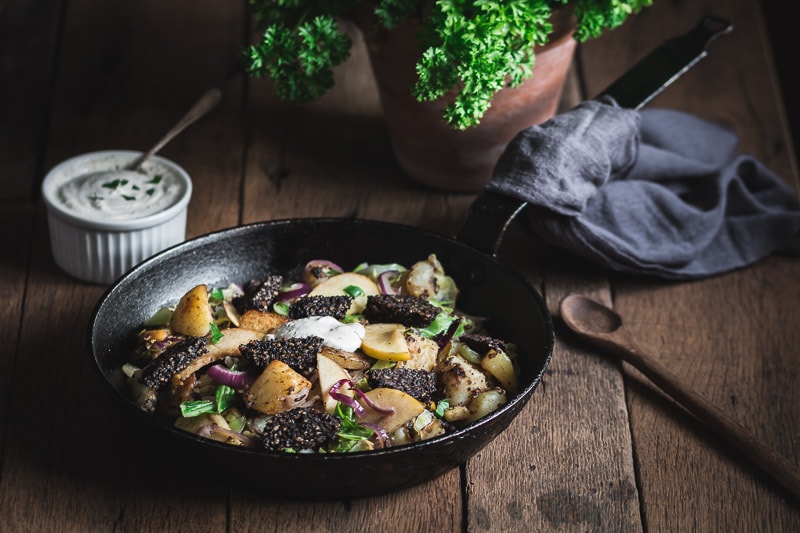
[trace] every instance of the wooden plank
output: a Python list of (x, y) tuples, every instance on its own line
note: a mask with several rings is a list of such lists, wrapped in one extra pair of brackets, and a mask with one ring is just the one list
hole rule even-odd
[[(636, 336), (659, 348), (662, 361), (698, 390), (790, 458), (797, 458), (797, 419), (800, 403), (794, 384), (797, 377), (795, 359), (798, 334), (792, 325), (797, 314), (799, 267), (798, 262), (776, 256), (744, 271), (693, 283), (660, 283), (613, 278), (614, 306), (632, 324)], [(709, 1), (677, 4), (658, 3), (624, 27), (603, 38), (602, 47), (588, 44), (582, 50), (590, 89), (600, 90), (612, 77), (682, 26), (687, 29), (703, 14), (713, 13), (734, 20), (735, 32), (713, 44), (710, 55), (651, 104), (681, 109), (734, 129), (741, 136), (741, 151), (753, 154), (791, 184), (796, 178), (794, 159), (776, 92), (773, 65), (765, 59), (764, 29), (757, 2)], [(628, 370), (627, 390), (643, 508), (649, 530), (709, 530), (797, 529), (800, 512), (785, 499), (785, 494), (768, 482), (752, 484), (752, 480), (764, 481), (763, 476), (648, 385), (635, 372)]]
[(62, 2), (54, 0), (40, 0), (28, 2), (4, 2), (0, 9), (0, 48), (3, 52), (0, 66), (0, 159), (3, 163), (3, 176), (0, 189), (0, 199), (30, 200), (36, 193), (37, 179), (48, 117), (52, 76), (56, 55), (56, 39)]
[[(34, 248), (14, 380), (9, 396), (12, 402), (6, 429), (13, 437), (4, 451), (0, 490), (3, 530), (109, 530), (115, 528), (145, 530), (220, 529), (226, 528), (226, 489), (200, 483), (189, 486), (180, 476), (166, 477), (162, 459), (147, 450), (148, 443), (134, 433), (109, 402), (87, 360), (86, 334), (89, 315), (105, 288), (70, 280), (56, 268), (50, 256), (44, 213), (40, 211), (33, 236)], [(167, 130), (208, 86), (223, 83), (241, 48), (242, 4), (155, 1), (121, 4), (87, 0), (70, 2), (65, 18), (60, 65), (54, 91), (54, 110), (48, 145), (47, 166), (84, 151), (114, 148), (145, 149)], [(163, 153), (186, 167), (195, 180), (196, 194), (189, 219), (189, 234), (195, 234), (238, 222), (240, 139), (238, 99), (224, 101), (218, 110), (171, 143)], [(228, 94), (240, 95), (240, 81), (232, 80), (226, 87)], [(176, 27), (183, 27), (180, 41), (165, 45)], [(95, 31), (111, 24), (114, 31)]]
[[(491, 491), (477, 490), (469, 492), (468, 528), (475, 531), (490, 529), (506, 531), (592, 530), (641, 531), (639, 506), (622, 376), (618, 366), (598, 358), (580, 347), (564, 341), (563, 325), (557, 324), (557, 340), (552, 360), (543, 380), (528, 405), (505, 432), (467, 464), (468, 486), (492, 487)], [(521, 219), (513, 222), (503, 242), (500, 257), (528, 280), (531, 285), (541, 289), (551, 313), (557, 315), (558, 302), (571, 291), (593, 294), (601, 300), (610, 301), (606, 278), (590, 269), (577, 268), (565, 254), (536, 242), (525, 230)], [(578, 68), (572, 68), (559, 109), (565, 112), (583, 99)], [(593, 433), (600, 427), (605, 428), (602, 437)]]

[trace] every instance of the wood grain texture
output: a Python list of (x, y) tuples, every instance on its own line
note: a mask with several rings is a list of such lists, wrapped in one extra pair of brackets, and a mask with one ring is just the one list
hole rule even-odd
[(3, 171), (0, 180), (0, 199), (29, 200), (36, 196), (37, 174), (42, 168), (41, 156), (45, 148), (46, 127), (49, 116), (54, 66), (57, 59), (58, 34), (62, 2), (55, 0), (44, 0), (29, 2), (0, 2), (0, 47), (3, 59), (0, 64), (0, 155)]
[[(614, 308), (628, 321), (634, 319), (637, 338), (660, 349), (660, 361), (762, 439), (789, 458), (797, 462), (797, 420), (800, 404), (796, 390), (796, 329), (786, 325), (797, 320), (798, 291), (790, 281), (798, 278), (797, 262), (775, 256), (743, 271), (699, 282), (667, 284), (613, 277)], [(785, 492), (647, 383), (634, 370), (628, 370), (628, 400), (637, 468), (640, 476), (642, 507), (648, 526), (656, 530), (796, 530), (800, 514)], [(757, 5), (711, 2), (659, 5), (605, 38), (582, 49), (588, 87), (602, 87), (606, 73), (634, 60), (666, 38), (681, 20), (687, 28), (702, 15), (711, 13), (732, 19), (734, 32), (714, 43), (707, 58), (650, 104), (683, 110), (731, 128), (740, 136), (740, 151), (754, 155), (796, 188), (795, 158), (786, 143), (781, 102), (774, 95), (774, 65), (752, 52), (765, 46), (761, 15)], [(630, 48), (629, 43), (641, 39), (640, 47)], [(673, 507), (664, 507), (663, 501), (676, 502)]]
[[(454, 236), (474, 196), (430, 191), (406, 178), (395, 162), (361, 36), (350, 27), (356, 45), (350, 61), (336, 70), (336, 87), (319, 101), (303, 108), (277, 100), (268, 82), (243, 77), (238, 55), (251, 30), (244, 2), (46, 0), (0, 3), (0, 97), (0, 155), (4, 168), (0, 205), (4, 251), (0, 267), (4, 343), (0, 351), (0, 531), (350, 531), (800, 531), (800, 506), (630, 367), (608, 361), (565, 331), (556, 314), (561, 297), (576, 291), (614, 305), (642, 341), (657, 347), (660, 361), (793, 462), (800, 462), (800, 389), (796, 388), (800, 267), (797, 258), (775, 256), (741, 271), (693, 283), (667, 283), (614, 274), (531, 240), (522, 224), (514, 223), (499, 256), (542, 293), (556, 319), (557, 337), (552, 363), (528, 405), (504, 433), (465, 465), (418, 487), (378, 497), (320, 503), (274, 500), (210, 483), (189, 483), (131, 430), (107, 399), (88, 361), (86, 327), (93, 308), (105, 288), (74, 281), (59, 271), (51, 259), (44, 209), (35, 201), (42, 174), (62, 159), (86, 151), (114, 148), (146, 149), (211, 85), (223, 89), (221, 105), (162, 150), (191, 173), (195, 187), (187, 228), (190, 236), (254, 221), (314, 216), (355, 217), (394, 221)], [(690, 29), (703, 13), (727, 16), (735, 23), (735, 32), (714, 43), (709, 56), (650, 104), (684, 110), (734, 129), (741, 137), (741, 151), (751, 153), (798, 190), (797, 169), (758, 0), (704, 0), (692, 2), (660, 1), (616, 30), (581, 46), (560, 109), (565, 110), (600, 90), (665, 39)]]

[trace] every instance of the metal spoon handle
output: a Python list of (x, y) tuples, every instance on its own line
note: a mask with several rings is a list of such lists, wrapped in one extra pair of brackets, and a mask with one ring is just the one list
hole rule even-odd
[(751, 434), (748, 430), (693, 389), (682, 382), (678, 377), (652, 357), (631, 338), (619, 331), (607, 334), (601, 333), (593, 334), (590, 338), (598, 342), (637, 369), (689, 411), (694, 416), (741, 452), (800, 499), (800, 470), (792, 463)]
[(129, 170), (138, 171), (144, 162), (169, 142), (187, 127), (202, 117), (217, 105), (221, 97), (221, 91), (215, 87), (205, 92), (186, 114), (149, 150), (131, 163), (128, 168)]

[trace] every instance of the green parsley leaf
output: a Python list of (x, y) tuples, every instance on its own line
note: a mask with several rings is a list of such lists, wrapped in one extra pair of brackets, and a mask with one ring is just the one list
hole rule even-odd
[(158, 184), (162, 181), (163, 177), (162, 175), (158, 174), (151, 179), (146, 182), (146, 183), (151, 184)]
[(125, 195), (120, 195), (127, 201), (132, 201), (136, 200), (136, 198), (135, 196)]
[(216, 343), (223, 338), (224, 335), (221, 332), (218, 326), (214, 323), (210, 323), (211, 337), (211, 341), (212, 343)]
[(355, 285), (348, 285), (342, 289), (345, 293), (354, 298), (356, 298), (365, 294), (363, 290), (359, 287)]

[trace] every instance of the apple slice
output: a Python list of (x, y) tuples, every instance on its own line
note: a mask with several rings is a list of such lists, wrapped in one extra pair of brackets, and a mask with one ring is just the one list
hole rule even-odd
[(345, 289), (349, 287), (357, 287), (361, 290), (362, 294), (354, 297), (351, 306), (348, 311), (348, 314), (358, 314), (362, 312), (366, 306), (368, 295), (380, 295), (380, 290), (376, 283), (368, 277), (364, 275), (351, 272), (346, 272), (331, 277), (318, 285), (309, 293), (309, 296), (332, 296), (351, 295)]
[(361, 348), (364, 353), (376, 359), (395, 361), (408, 361), (411, 357), (405, 337), (405, 333), (406, 327), (401, 324), (389, 323), (378, 323), (365, 325), (365, 335), (362, 341)]
[(394, 412), (390, 414), (385, 414), (371, 408), (363, 402), (366, 413), (359, 418), (359, 422), (376, 424), (382, 427), (390, 434), (407, 424), (419, 415), (426, 408), (423, 404), (408, 394), (399, 390), (390, 388), (377, 388), (364, 393), (372, 403), (384, 409), (393, 408)]
[(170, 328), (175, 332), (179, 334), (198, 337), (207, 335), (210, 331), (210, 324), (213, 320), (212, 312), (208, 302), (208, 290), (206, 285), (201, 284), (191, 289), (181, 298), (172, 315), (170, 321)]
[[(329, 414), (334, 414), (338, 401), (330, 396), (330, 390), (335, 384), (341, 380), (350, 380), (349, 374), (333, 360), (321, 354), (317, 354), (317, 364), (318, 378), (325, 410)], [(339, 389), (339, 393), (352, 397), (354, 393), (346, 383)]]

